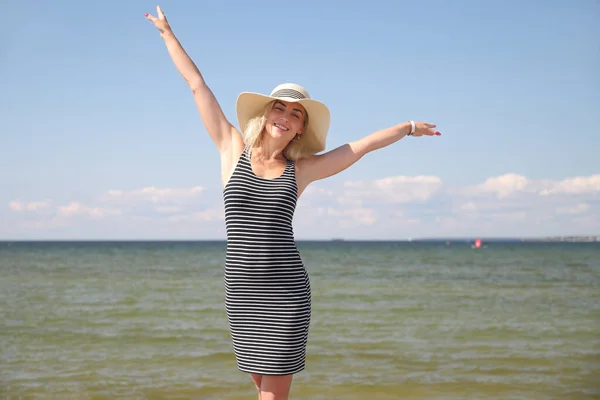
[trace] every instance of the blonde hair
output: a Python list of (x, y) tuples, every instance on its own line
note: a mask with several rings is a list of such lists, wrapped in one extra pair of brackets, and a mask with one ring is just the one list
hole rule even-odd
[[(243, 133), (243, 141), (251, 153), (253, 148), (261, 146), (264, 132), (266, 124), (267, 116), (275, 104), (276, 100), (273, 100), (265, 106), (262, 113), (250, 119)], [(305, 145), (306, 141), (303, 134), (290, 141), (283, 151), (283, 155), (289, 160), (296, 161), (304, 157), (309, 156), (314, 154), (314, 152), (307, 149)], [(306, 113), (304, 120), (304, 124), (303, 128), (305, 133), (308, 123), (309, 117)]]

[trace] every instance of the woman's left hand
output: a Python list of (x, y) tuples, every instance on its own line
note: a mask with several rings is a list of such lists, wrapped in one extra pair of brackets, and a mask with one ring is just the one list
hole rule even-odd
[(440, 137), (441, 133), (435, 130), (436, 125), (434, 124), (429, 123), (425, 122), (416, 122), (415, 120), (415, 130), (413, 134), (410, 136), (431, 136), (436, 135)]

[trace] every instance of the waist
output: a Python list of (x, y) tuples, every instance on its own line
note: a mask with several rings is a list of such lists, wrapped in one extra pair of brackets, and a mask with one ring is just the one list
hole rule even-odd
[(292, 227), (285, 228), (268, 226), (262, 227), (254, 227), (234, 226), (226, 226), (227, 237), (228, 241), (248, 241), (264, 243), (279, 242), (285, 244), (294, 242), (294, 235)]

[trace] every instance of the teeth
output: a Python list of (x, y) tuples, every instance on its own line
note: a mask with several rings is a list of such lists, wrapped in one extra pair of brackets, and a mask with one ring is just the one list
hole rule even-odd
[(276, 127), (282, 130), (288, 131), (287, 130), (289, 129), (284, 127), (283, 126), (278, 124), (274, 124)]

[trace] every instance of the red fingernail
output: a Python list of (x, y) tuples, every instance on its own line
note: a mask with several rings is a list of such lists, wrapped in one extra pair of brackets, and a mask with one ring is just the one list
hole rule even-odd
[(147, 13), (145, 13), (146, 18), (149, 14)]
[(436, 131), (435, 134), (439, 136), (440, 135), (442, 134), (438, 131)]

